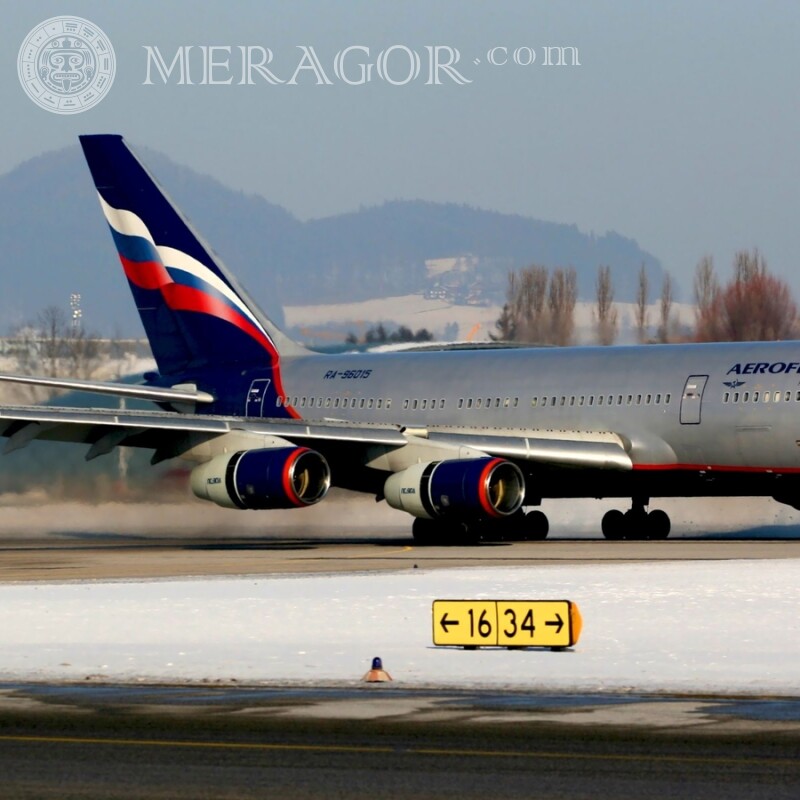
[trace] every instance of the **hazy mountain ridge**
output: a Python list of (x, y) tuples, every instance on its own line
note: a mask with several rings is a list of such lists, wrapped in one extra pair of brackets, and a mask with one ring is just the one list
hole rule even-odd
[[(178, 165), (162, 155), (145, 149), (141, 154), (153, 174), (270, 316), (282, 325), (282, 304), (306, 304), (358, 300), (424, 291), (430, 285), (425, 260), (470, 254), (477, 266), (470, 280), (477, 279), (487, 292), (501, 297), (508, 270), (536, 262), (550, 266), (571, 265), (578, 271), (580, 296), (592, 297), (598, 264), (611, 264), (619, 300), (632, 299), (639, 265), (647, 264), (652, 286), (659, 286), (663, 269), (656, 258), (639, 248), (635, 241), (614, 233), (597, 236), (581, 233), (576, 226), (547, 222), (450, 203), (394, 200), (377, 206), (305, 222), (262, 197), (232, 190), (210, 177)], [(33, 318), (40, 309), (53, 304), (67, 308), (71, 292), (80, 292), (86, 328), (106, 333), (138, 334), (141, 329), (113, 250), (80, 149), (74, 146), (29, 160), (0, 178), (0, 240), (3, 246), (1, 260), (6, 289), (0, 301), (3, 329)]]

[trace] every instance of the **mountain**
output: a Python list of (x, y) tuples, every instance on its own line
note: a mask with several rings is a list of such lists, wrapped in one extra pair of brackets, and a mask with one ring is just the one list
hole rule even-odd
[[(426, 262), (460, 258), (459, 264), (468, 263), (469, 280), (481, 286), (486, 299), (501, 300), (508, 270), (534, 263), (576, 267), (581, 298), (592, 298), (598, 265), (611, 264), (617, 300), (633, 300), (639, 266), (646, 263), (652, 287), (660, 286), (663, 272), (659, 261), (632, 240), (611, 232), (600, 237), (580, 232), (576, 226), (546, 222), (459, 205), (414, 201), (392, 201), (376, 207), (303, 222), (284, 209), (258, 196), (232, 190), (215, 180), (178, 165), (156, 152), (145, 150), (140, 155), (163, 186), (278, 325), (283, 321), (282, 305), (310, 304), (359, 300), (425, 291), (435, 283)], [(30, 159), (0, 178), (0, 257), (6, 288), (0, 300), (0, 331), (35, 318), (40, 310), (51, 304), (67, 309), (71, 293), (80, 293), (85, 328), (105, 334), (137, 335), (141, 331), (78, 145)]]

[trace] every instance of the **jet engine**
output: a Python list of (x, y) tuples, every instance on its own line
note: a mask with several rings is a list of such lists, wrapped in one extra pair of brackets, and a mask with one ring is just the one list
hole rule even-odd
[(442, 517), (460, 518), (470, 516), (497, 518), (509, 516), (521, 507), (525, 494), (525, 483), (523, 474), (515, 464), (500, 458), (480, 458), (460, 460), (448, 460), (414, 465), (389, 477), (385, 483), (384, 494), (389, 505), (419, 518), (434, 519)]
[(302, 507), (314, 504), (325, 496), (330, 486), (331, 475), (327, 461), (319, 453), (304, 447), (277, 448), (246, 450), (216, 457), (194, 468), (191, 474), (191, 489), (198, 498), (209, 500), (223, 507), (245, 509), (268, 509)]

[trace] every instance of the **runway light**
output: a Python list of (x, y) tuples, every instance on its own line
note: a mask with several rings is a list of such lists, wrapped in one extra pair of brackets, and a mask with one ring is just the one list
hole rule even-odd
[(379, 657), (374, 657), (372, 660), (371, 668), (363, 677), (363, 682), (375, 683), (388, 682), (393, 680), (390, 674), (383, 669), (382, 659)]

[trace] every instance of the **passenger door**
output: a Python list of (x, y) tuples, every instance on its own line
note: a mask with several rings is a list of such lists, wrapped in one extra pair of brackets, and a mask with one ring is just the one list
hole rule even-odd
[(701, 421), (701, 410), (703, 393), (708, 379), (708, 375), (696, 375), (688, 377), (683, 392), (680, 410), (680, 420), (681, 424), (699, 424)]
[(263, 402), (270, 383), (272, 379), (256, 379), (252, 381), (248, 394), (246, 406), (246, 417), (259, 417), (263, 416)]

